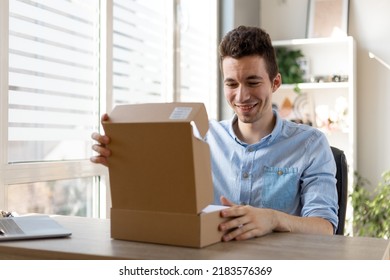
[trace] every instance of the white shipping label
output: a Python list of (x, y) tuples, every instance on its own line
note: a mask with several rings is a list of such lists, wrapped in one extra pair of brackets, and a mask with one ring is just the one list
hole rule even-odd
[(187, 119), (190, 114), (192, 110), (192, 107), (175, 107), (172, 113), (171, 114), (169, 119), (176, 120), (183, 120)]

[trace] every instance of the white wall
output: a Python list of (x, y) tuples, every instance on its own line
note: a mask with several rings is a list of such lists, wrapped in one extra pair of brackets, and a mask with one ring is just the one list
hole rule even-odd
[(350, 0), (349, 34), (355, 37), (357, 44), (357, 94), (358, 98), (357, 102), (358, 150), (358, 171), (375, 185), (380, 179), (380, 174), (386, 170), (390, 170), (390, 70), (383, 65), (377, 60), (368, 58), (368, 52), (371, 52), (390, 65), (390, 1), (386, 0)]
[[(240, 25), (255, 26), (260, 26), (260, 0), (221, 0), (220, 5), (221, 12), (220, 19), (220, 28), (221, 32), (220, 37), (222, 38), (227, 32), (236, 27)], [(220, 109), (219, 111), (220, 119), (228, 119), (232, 117), (233, 111), (227, 103), (225, 99), (223, 91), (223, 87), (221, 87), (220, 96)], [(221, 86), (222, 84), (221, 80), (220, 82)]]
[(260, 0), (260, 26), (268, 32), (273, 40), (282, 40), (304, 38), (306, 37), (306, 28), (308, 5), (308, 0)]

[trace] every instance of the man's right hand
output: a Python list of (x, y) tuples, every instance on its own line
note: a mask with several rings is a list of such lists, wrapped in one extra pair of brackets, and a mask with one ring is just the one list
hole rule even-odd
[[(90, 158), (91, 162), (101, 164), (108, 166), (108, 158), (111, 154), (111, 151), (106, 147), (110, 142), (110, 138), (106, 135), (102, 135), (97, 132), (93, 132), (91, 136), (92, 139), (98, 142), (98, 143), (93, 145), (91, 148), (99, 154)], [(107, 121), (109, 118), (107, 114), (103, 114), (101, 118), (101, 121)]]

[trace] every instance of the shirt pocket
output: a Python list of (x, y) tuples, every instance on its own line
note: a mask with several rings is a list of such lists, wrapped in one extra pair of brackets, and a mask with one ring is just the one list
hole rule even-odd
[(300, 202), (299, 189), (299, 183), (298, 168), (290, 167), (264, 167), (264, 185), (262, 188), (262, 207), (269, 208), (282, 211), (291, 214), (295, 212)]

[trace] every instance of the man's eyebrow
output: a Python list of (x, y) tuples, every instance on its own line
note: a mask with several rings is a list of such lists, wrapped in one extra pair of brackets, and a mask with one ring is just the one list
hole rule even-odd
[(228, 78), (224, 79), (224, 82), (232, 82), (236, 81), (232, 78)]
[[(245, 80), (264, 80), (264, 78), (260, 76), (255, 75), (251, 75), (251, 76), (246, 77)], [(236, 80), (232, 78), (226, 78), (225, 80), (224, 78), (224, 83), (229, 82), (236, 82)]]
[(255, 75), (250, 75), (252, 76), (249, 76), (245, 79), (247, 80), (251, 80), (255, 79), (259, 80), (263, 80), (263, 77)]

